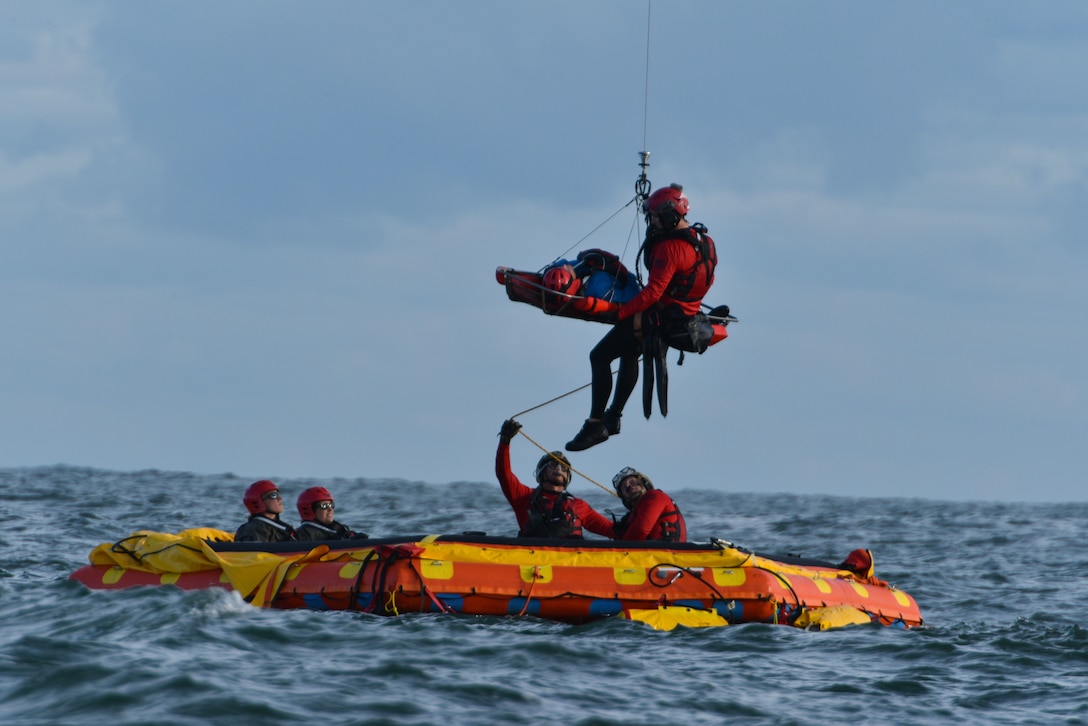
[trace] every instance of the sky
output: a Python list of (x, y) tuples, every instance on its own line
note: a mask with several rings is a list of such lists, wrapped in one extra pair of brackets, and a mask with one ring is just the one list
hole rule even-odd
[[(501, 421), (569, 392), (575, 393), (519, 416), (529, 438), (559, 450), (589, 413), (589, 351), (607, 329), (601, 324), (554, 317), (508, 299), (493, 275), (497, 265), (532, 270), (591, 246), (612, 250), (632, 266), (639, 242), (632, 200), (640, 151), (649, 150), (653, 187), (679, 182), (718, 245), (720, 264), (708, 304), (729, 304), (738, 319), (727, 340), (678, 367), (671, 353), (669, 415), (643, 418), (636, 393), (616, 438), (572, 457), (576, 470), (604, 484), (624, 465), (641, 469), (663, 489), (1005, 501), (1084, 501), (1088, 369), (1086, 228), (1088, 224), (1088, 5), (1070, 1), (744, 3), (716, 0), (487, 1), (138, 3), (111, 0), (0, 2), (0, 468), (63, 464), (119, 470), (156, 469), (253, 477), (336, 477), (495, 484), (494, 453)], [(513, 443), (513, 465), (527, 482), (541, 451), (523, 436)], [(571, 492), (584, 495), (594, 485), (576, 476)]]

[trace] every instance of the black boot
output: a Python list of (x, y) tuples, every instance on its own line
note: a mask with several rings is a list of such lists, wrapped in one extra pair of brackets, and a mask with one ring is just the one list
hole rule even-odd
[(622, 413), (613, 412), (611, 409), (605, 412), (603, 419), (603, 422), (610, 436), (613, 436), (619, 434), (621, 430), (621, 421)]
[(605, 425), (602, 421), (591, 421), (587, 419), (582, 428), (574, 438), (565, 445), (566, 451), (580, 451), (588, 449), (602, 442), (606, 441), (609, 437), (609, 433)]

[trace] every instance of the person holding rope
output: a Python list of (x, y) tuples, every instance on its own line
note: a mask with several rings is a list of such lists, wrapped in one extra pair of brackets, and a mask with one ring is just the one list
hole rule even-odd
[(631, 467), (625, 467), (613, 477), (612, 483), (628, 511), (614, 526), (614, 539), (629, 541), (659, 540), (669, 542), (686, 542), (686, 522), (674, 500), (662, 491), (655, 488), (652, 482), (646, 475)]
[[(619, 433), (622, 412), (638, 381), (638, 359), (643, 350), (644, 333), (662, 331), (666, 337), (683, 332), (700, 311), (702, 300), (713, 283), (717, 259), (714, 242), (702, 224), (690, 225), (686, 218), (690, 205), (681, 185), (672, 184), (651, 193), (642, 206), (647, 222), (646, 236), (642, 249), (649, 276), (646, 286), (630, 301), (621, 305), (592, 298), (580, 298), (573, 303), (581, 308), (601, 310), (615, 314), (616, 322), (590, 353), (592, 384), (590, 415), (579, 432), (565, 447), (567, 451), (582, 451), (598, 444)], [(611, 363), (618, 358), (620, 362), (612, 405), (606, 409), (612, 389)]]
[(567, 490), (571, 480), (571, 464), (565, 455), (558, 451), (547, 453), (539, 460), (534, 473), (537, 484), (535, 490), (523, 484), (512, 471), (510, 457), (510, 442), (521, 428), (521, 423), (509, 418), (501, 427), (496, 457), (496, 474), (503, 492), (514, 511), (519, 527), (519, 537), (583, 538), (583, 529), (609, 538), (613, 537), (613, 523), (583, 500), (572, 496)]

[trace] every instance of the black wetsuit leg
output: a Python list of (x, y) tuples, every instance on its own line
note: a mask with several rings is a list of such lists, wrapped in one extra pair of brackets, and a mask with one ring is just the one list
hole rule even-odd
[(611, 363), (618, 358), (620, 362), (616, 386), (616, 393), (611, 410), (620, 413), (638, 382), (638, 359), (642, 344), (636, 339), (634, 328), (634, 315), (615, 324), (612, 328), (599, 342), (590, 353), (592, 377), (592, 389), (590, 418), (599, 419), (603, 417), (612, 389)]

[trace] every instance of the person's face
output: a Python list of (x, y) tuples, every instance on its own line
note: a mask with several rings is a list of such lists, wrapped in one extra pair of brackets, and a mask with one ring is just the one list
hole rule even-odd
[(324, 500), (313, 504), (314, 520), (320, 524), (328, 525), (332, 523), (334, 519), (334, 502), (331, 500)]
[(541, 482), (544, 489), (551, 492), (559, 492), (564, 490), (569, 485), (570, 479), (570, 470), (561, 462), (553, 459), (546, 464)]
[(646, 491), (644, 484), (637, 476), (629, 476), (622, 481), (620, 485), (620, 491), (621, 495), (624, 499), (633, 503), (643, 496)]
[(278, 490), (274, 490), (262, 496), (262, 500), (265, 504), (266, 510), (265, 514), (271, 517), (277, 515), (282, 514), (284, 510), (284, 505), (281, 494)]

